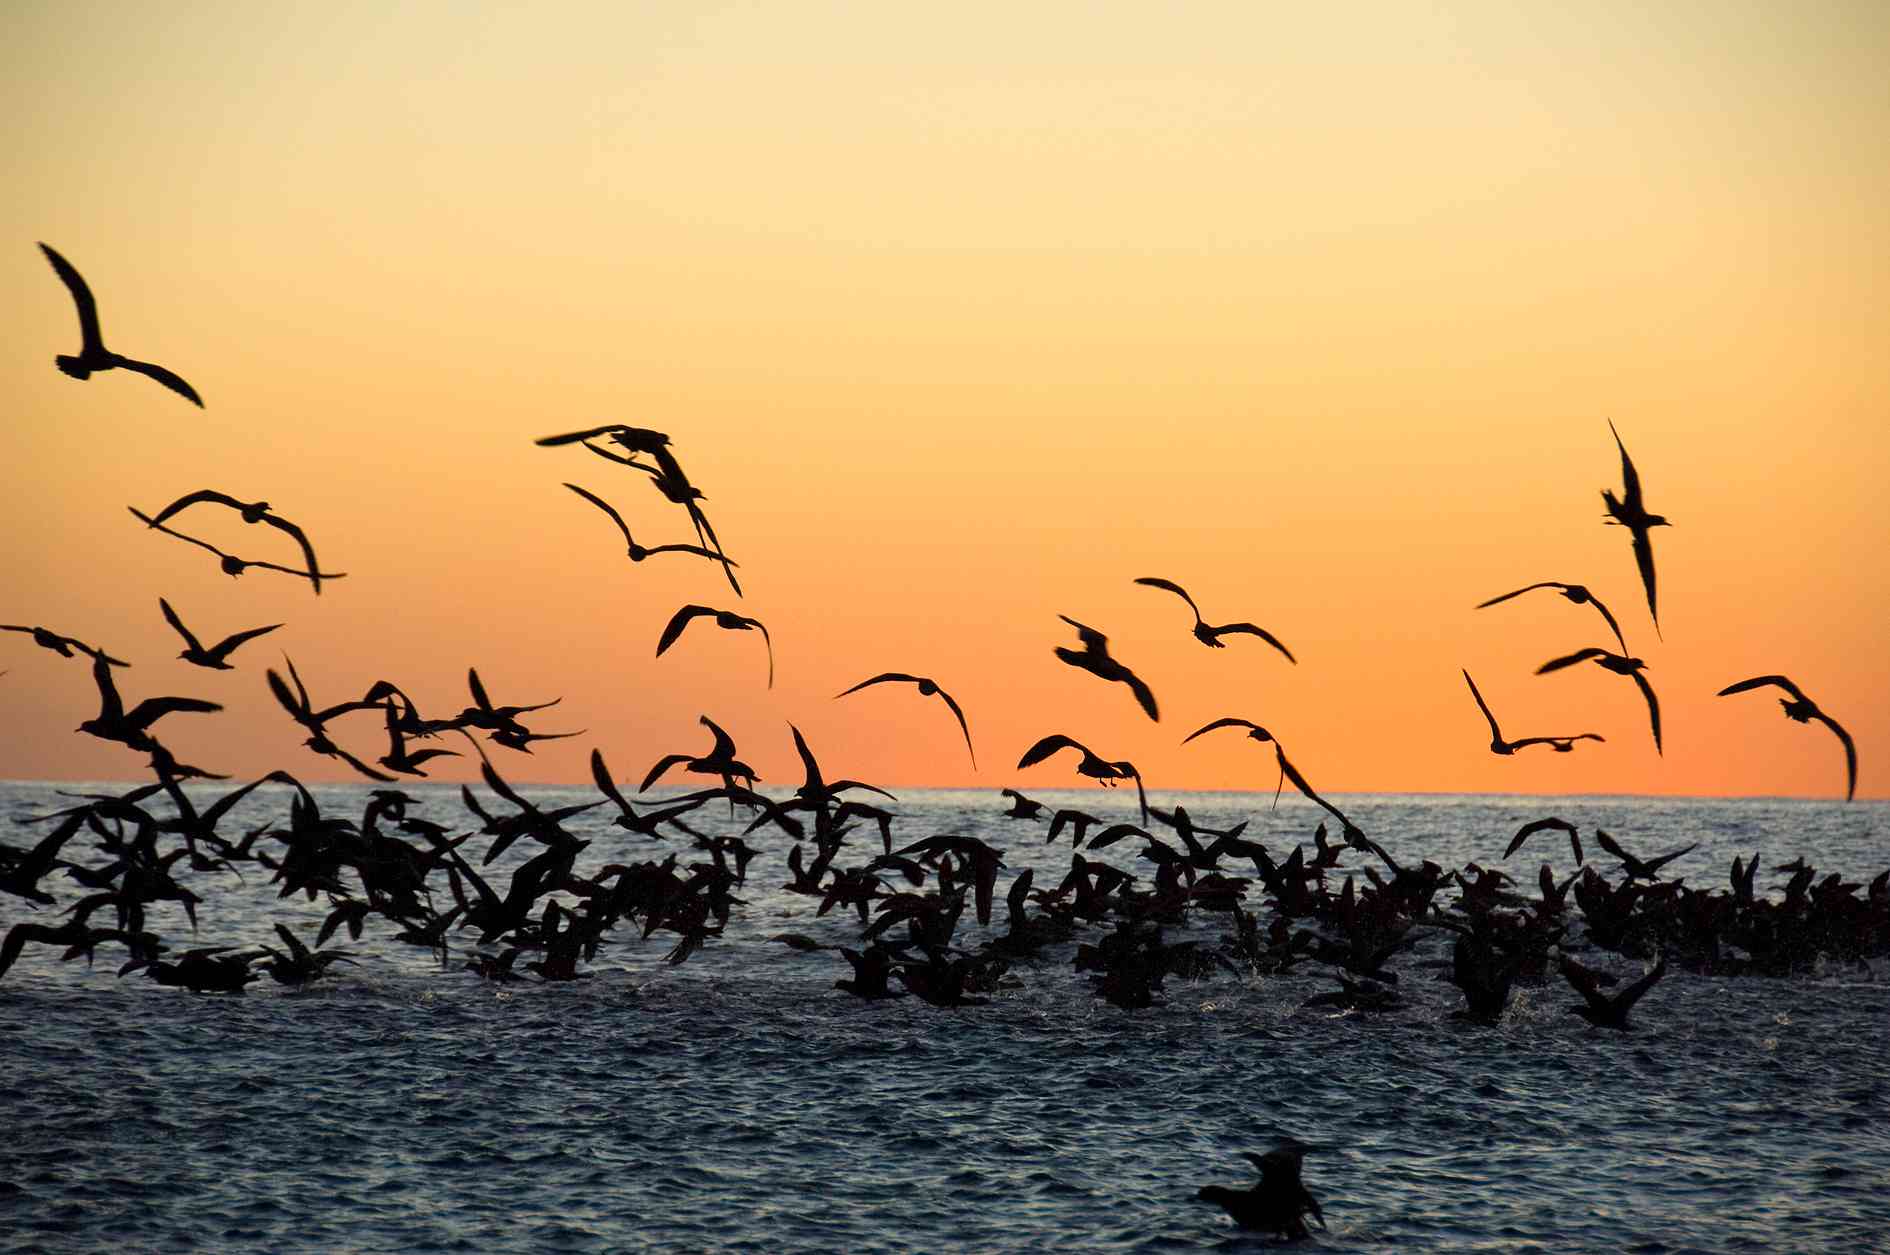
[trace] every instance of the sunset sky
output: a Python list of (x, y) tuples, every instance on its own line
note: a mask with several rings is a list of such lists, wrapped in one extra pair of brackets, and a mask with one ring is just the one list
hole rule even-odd
[[(1685, 4), (585, 4), (14, 4), (0, 20), (0, 387), (8, 400), (0, 529), (0, 622), (47, 626), (127, 657), (124, 696), (203, 696), (227, 711), (167, 718), (157, 732), (185, 761), (245, 778), (280, 766), (310, 780), (354, 778), (308, 749), (263, 682), (287, 651), (322, 704), (391, 678), (437, 717), (465, 707), (470, 664), (502, 703), (564, 699), (529, 724), (586, 735), (498, 758), (513, 781), (582, 782), (592, 746), (635, 780), (663, 753), (706, 749), (703, 713), (725, 726), (770, 787), (799, 783), (790, 719), (836, 774), (887, 785), (1074, 786), (1068, 759), (1014, 771), (1027, 745), (1053, 731), (1139, 765), (1152, 788), (1273, 788), (1270, 754), (1233, 734), (1179, 741), (1223, 714), (1265, 723), (1321, 790), (1843, 796), (1843, 752), (1824, 728), (1789, 723), (1770, 694), (1713, 695), (1734, 679), (1783, 671), (1856, 735), (1860, 798), (1890, 795), (1890, 5)], [(144, 756), (70, 731), (98, 709), (91, 671), (6, 632), (0, 650), (0, 777), (138, 779)], [(614, 501), (645, 545), (693, 540), (686, 518), (636, 473), (534, 438), (611, 421), (669, 431), (749, 594), (691, 558), (629, 563), (609, 521), (559, 485), (568, 479)], [(345, 578), (324, 589), (263, 571), (230, 580), (204, 552), (141, 528), (128, 514), (206, 487), (273, 503)], [(1544, 592), (1478, 611), (1484, 598), (1544, 579), (1585, 583), (1613, 609), (1663, 703), (1667, 753), (1657, 756), (1634, 685), (1590, 666), (1537, 678), (1541, 661), (1610, 639), (1596, 614)], [(110, 348), (175, 368), (204, 394), (205, 411), (125, 371), (71, 381), (51, 361), (79, 344), (71, 300), (34, 245), (58, 247), (92, 283)], [(1625, 532), (1604, 525), (1600, 490), (1622, 485), (1612, 418), (1666, 527), (1654, 532), (1664, 641), (1651, 624)], [(1161, 698), (1162, 721), (1050, 653), (1075, 642), (1058, 613), (1095, 625)], [(283, 621), (218, 673), (180, 663), (160, 595), (205, 637)], [(657, 660), (662, 623), (691, 601), (767, 622), (779, 670), (771, 692), (760, 639), (699, 624)], [(1297, 667), (1251, 637), (1204, 649), (1182, 603), (1134, 577), (1180, 581), (1212, 622), (1257, 621), (1294, 650)], [(1597, 731), (1607, 742), (1497, 758), (1459, 670), (1471, 671), (1511, 737)], [(965, 705), (980, 758), (974, 773), (948, 711), (906, 687), (832, 695), (888, 669), (934, 676)], [(292, 562), (286, 540), (199, 506), (178, 523), (246, 557)], [(333, 731), (363, 758), (386, 750), (377, 719), (357, 714)], [(468, 779), (471, 754), (432, 773)]]

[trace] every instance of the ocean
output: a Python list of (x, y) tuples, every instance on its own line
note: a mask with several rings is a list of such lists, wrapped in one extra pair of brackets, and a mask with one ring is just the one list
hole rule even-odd
[[(199, 995), (116, 973), (124, 952), (103, 946), (93, 967), (32, 945), (0, 982), (0, 1250), (519, 1251), (1138, 1251), (1264, 1247), (1195, 1191), (1254, 1179), (1242, 1155), (1291, 1136), (1311, 1144), (1303, 1174), (1328, 1223), (1300, 1248), (1339, 1251), (1890, 1250), (1890, 985), (1883, 968), (1827, 960), (1791, 977), (1670, 972), (1634, 1010), (1631, 1033), (1592, 1027), (1566, 1010), (1579, 999), (1561, 979), (1519, 986), (1501, 1022), (1486, 1028), (1451, 1018), (1464, 997), (1441, 978), (1451, 936), (1434, 930), (1393, 962), (1399, 1006), (1378, 1014), (1302, 1004), (1337, 985), (1325, 964), (1168, 978), (1154, 1007), (1124, 1011), (1100, 999), (1071, 956), (1101, 925), (1015, 965), (987, 1006), (941, 1009), (914, 999), (864, 1002), (832, 987), (850, 968), (834, 951), (801, 952), (768, 939), (789, 931), (829, 946), (860, 946), (858, 916), (785, 891), (787, 836), (764, 828), (727, 927), (678, 966), (663, 962), (676, 938), (621, 925), (578, 982), (493, 984), (464, 969), (475, 935), (455, 934), (447, 964), (371, 919), (348, 964), (301, 991), (259, 981), (243, 996)], [(1699, 843), (1664, 871), (1696, 888), (1726, 888), (1732, 858), (1762, 857), (1757, 892), (1777, 897), (1789, 859), (1865, 881), (1890, 867), (1890, 805), (1764, 799), (1357, 795), (1332, 799), (1399, 861), (1506, 867), (1530, 897), (1541, 862), (1573, 871), (1567, 839), (1547, 832), (1505, 863), (1502, 850), (1520, 823), (1555, 814), (1648, 856)], [(1070, 836), (1047, 845), (1043, 822), (1010, 820), (996, 791), (902, 791), (897, 840), (957, 832), (997, 846), (1005, 861), (990, 929), (965, 916), (957, 941), (968, 946), (1003, 929), (1005, 886), (1026, 867), (1048, 889), (1071, 867)], [(312, 941), (329, 904), (279, 898), (265, 867), (189, 873), (178, 875), (203, 898), (196, 933), (175, 903), (155, 905), (148, 924), (172, 947), (277, 945), (277, 922)], [(1321, 813), (1300, 797), (1204, 792), (1151, 797), (1215, 829), (1240, 822), (1278, 858), (1310, 839)], [(607, 826), (608, 806), (567, 821), (588, 846), (577, 869), (699, 854), (683, 836), (654, 842)], [(88, 785), (0, 784), (0, 841), (27, 846), (47, 829), (17, 822), (68, 805)], [(43, 880), (55, 907), (0, 895), (0, 927), (50, 922), (87, 891), (58, 874)], [(1116, 821), (1136, 818), (1132, 789), (1032, 793)], [(458, 786), (417, 784), (412, 812), (465, 832)], [(284, 816), (289, 793), (270, 786), (225, 818), (227, 836)], [(1168, 936), (1216, 945), (1231, 931), (1226, 914), (1198, 911)], [(324, 814), (360, 818), (368, 787), (316, 787)], [(519, 787), (542, 808), (596, 800), (591, 788)], [(1149, 878), (1154, 870), (1128, 839), (1092, 856)], [(1636, 979), (1648, 962), (1585, 948), (1582, 961)], [(748, 821), (721, 806), (690, 816), (704, 831), (738, 833)], [(857, 865), (879, 851), (878, 833), (860, 830), (839, 860)], [(1614, 877), (1617, 862), (1588, 842), (1588, 862)], [(1331, 884), (1370, 861), (1348, 852)]]

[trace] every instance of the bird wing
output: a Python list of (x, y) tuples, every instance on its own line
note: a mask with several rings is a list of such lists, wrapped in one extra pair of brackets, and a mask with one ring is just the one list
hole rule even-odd
[(1296, 659), (1289, 649), (1274, 635), (1255, 624), (1243, 621), (1219, 626), (1212, 629), (1217, 636), (1228, 634), (1248, 634), (1256, 636), (1283, 654), (1288, 660), (1296, 665)]
[(937, 694), (948, 707), (960, 725), (974, 770), (976, 770), (975, 750), (973, 748), (966, 718), (957, 701), (947, 692), (934, 684)]
[(731, 736), (710, 718), (705, 715), (700, 717), (699, 722), (711, 731), (713, 739), (713, 746), (708, 757), (712, 759), (732, 759), (736, 751), (736, 746)]
[(639, 788), (639, 793), (646, 792), (672, 767), (692, 761), (691, 756), (686, 754), (671, 754), (662, 758), (650, 769)]
[(127, 507), (130, 513), (147, 525), (163, 533), (205, 549), (224, 559), (231, 556), (213, 544), (177, 531), (162, 524), (133, 507)]
[(79, 272), (58, 252), (42, 242), (39, 247), (68, 290), (76, 306), (83, 342), (82, 355), (89, 356), (104, 352), (94, 296)]
[(768, 660), (769, 669), (768, 674), (768, 688), (772, 688), (775, 670), (771, 639), (768, 629), (759, 620), (749, 619), (747, 624), (760, 632), (764, 639)]
[(1560, 970), (1571, 987), (1582, 996), (1589, 1007), (1598, 1013), (1607, 1014), (1612, 1011), (1613, 1005), (1608, 997), (1600, 991), (1594, 972), (1565, 957)]
[(189, 383), (172, 371), (156, 364), (119, 356), (114, 363), (117, 367), (135, 372), (152, 379), (196, 405), (200, 409), (204, 407), (201, 397)]
[(1253, 731), (1261, 731), (1260, 726), (1248, 720), (1236, 717), (1225, 717), (1212, 721), (1183, 739), (1183, 745), (1210, 731), (1228, 727), (1236, 727), (1243, 728)]
[[(321, 579), (336, 576), (324, 576), (319, 570), (315, 553), (302, 528), (296, 524), (271, 512), (265, 512), (261, 521), (292, 537), (299, 546), (307, 563), (307, 572), (316, 593), (319, 594)], [(259, 563), (255, 565), (269, 565)]]
[(1664, 976), (1667, 969), (1667, 962), (1664, 953), (1655, 968), (1640, 979), (1614, 996), (1613, 1004), (1623, 1015)]
[(1503, 855), (1506, 860), (1519, 849), (1529, 836), (1545, 830), (1558, 830), (1574, 834), (1576, 830), (1574, 825), (1557, 817), (1548, 817), (1525, 824), (1514, 837)]
[(1541, 675), (1578, 664), (1579, 662), (1607, 656), (1607, 651), (1598, 648), (1590, 647), (1571, 654), (1552, 659), (1539, 667), (1534, 674)]
[(790, 728), (797, 753), (801, 760), (804, 770), (803, 794), (812, 797), (827, 794), (827, 790), (822, 772), (816, 758), (797, 727), (790, 721)]
[(209, 651), (212, 656), (224, 658), (245, 642), (278, 629), (284, 624), (278, 623), (235, 633), (225, 638)]
[(534, 443), (542, 447), (553, 447), (590, 440), (622, 429), (622, 424), (612, 424), (575, 432), (563, 433), (537, 439)]
[(1623, 635), (1615, 618), (1608, 608), (1596, 597), (1590, 592), (1586, 598), (1605, 619), (1621, 647), (1622, 654), (1627, 655), (1627, 649)]
[(590, 765), (593, 778), (600, 790), (626, 814), (634, 816), (634, 812), (615, 784), (608, 770), (600, 750), (594, 748), (590, 757)]
[(1488, 723), (1493, 739), (1499, 741), (1503, 740), (1498, 724), (1466, 668), (1461, 670), (1472, 693), (1478, 707)]
[(872, 685), (887, 682), (907, 682), (916, 683), (920, 682), (920, 677), (901, 673), (883, 673), (863, 681), (836, 695), (836, 699), (846, 696)]
[(1656, 599), (1656, 580), (1650, 533), (1646, 527), (1636, 527), (1632, 534), (1632, 547), (1646, 593), (1650, 612), (1658, 631), (1658, 619)]
[(1053, 734), (1044, 737), (1027, 749), (1018, 762), (1017, 768), (1022, 769), (1035, 765), (1062, 749), (1073, 748), (1088, 757), (1093, 757), (1090, 751), (1074, 739), (1062, 734)]
[(664, 544), (646, 547), (646, 555), (665, 552), (679, 552), (702, 557), (730, 567), (738, 567), (740, 564), (724, 555), (698, 545), (680, 544)]
[(490, 712), (494, 709), (489, 699), (487, 692), (474, 667), (469, 667), (468, 678), (470, 694), (480, 710)]
[(243, 510), (243, 503), (228, 495), (218, 491), (205, 489), (192, 492), (178, 498), (165, 507), (154, 517), (145, 521), (152, 526), (157, 526), (189, 506), (201, 502), (214, 502), (239, 511)]
[(1850, 734), (1830, 717), (1814, 707), (1814, 717), (1824, 724), (1836, 735), (1843, 745), (1847, 762), (1847, 801), (1854, 799), (1857, 760), (1854, 742)]
[(1630, 855), (1604, 830), (1596, 829), (1595, 838), (1597, 842), (1605, 852), (1625, 863), (1639, 863), (1638, 859)]
[[(615, 524), (624, 537), (626, 545), (635, 545), (627, 526), (618, 511), (608, 503), (596, 495), (577, 485), (567, 482), (563, 485), (590, 502), (605, 513)], [(540, 440), (540, 444), (546, 443)]]
[(1130, 688), (1139, 704), (1152, 721), (1160, 721), (1155, 697), (1148, 685), (1132, 672), (1123, 666), (1122, 671), (1122, 679)]
[(100, 693), (101, 708), (99, 718), (102, 722), (115, 723), (123, 718), (124, 710), (122, 699), (115, 686), (108, 663), (101, 657), (94, 657), (93, 676)]
[(1622, 504), (1637, 512), (1641, 509), (1641, 487), (1637, 472), (1611, 419), (1609, 425), (1621, 457), (1624, 488)]
[(1196, 617), (1197, 622), (1201, 621), (1200, 613), (1196, 604), (1188, 593), (1179, 585), (1169, 580), (1157, 577), (1143, 577), (1133, 580), (1137, 584), (1157, 588), (1172, 592), (1184, 600)]
[(147, 698), (127, 713), (126, 722), (145, 729), (164, 715), (175, 713), (216, 713), (224, 708), (219, 704), (205, 700), (183, 697), (168, 696)]
[(201, 652), (201, 643), (182, 622), (166, 599), (160, 597), (160, 607), (165, 618), (184, 640), (188, 649)]
[(655, 653), (659, 657), (676, 641), (687, 626), (695, 619), (705, 614), (712, 615), (717, 612), (709, 607), (691, 604), (683, 606), (672, 616), (662, 631)]
[(1629, 674), (1639, 688), (1648, 706), (1652, 731), (1658, 752), (1663, 754), (1660, 713), (1658, 700), (1651, 685), (1640, 671), (1636, 670)]
[(1517, 597), (1527, 592), (1543, 588), (1551, 588), (1562, 589), (1567, 587), (1559, 582), (1549, 581), (1535, 583), (1505, 594), (1490, 599), (1478, 604), (1475, 608), (1486, 608)]
[(1727, 696), (1766, 686), (1776, 686), (1788, 692), (1795, 700), (1802, 701), (1807, 700), (1804, 695), (1792, 681), (1783, 675), (1761, 675), (1729, 685), (1718, 692), (1717, 696)]

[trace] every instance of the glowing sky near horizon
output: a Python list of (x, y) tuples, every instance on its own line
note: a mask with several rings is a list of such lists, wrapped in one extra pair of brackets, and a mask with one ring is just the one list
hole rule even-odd
[[(667, 751), (706, 748), (701, 713), (728, 727), (769, 786), (798, 783), (790, 719), (836, 774), (896, 785), (1071, 786), (1067, 764), (1010, 769), (1030, 742), (1057, 731), (1140, 765), (1152, 788), (1273, 787), (1270, 755), (1231, 734), (1178, 743), (1223, 714), (1264, 722), (1322, 790), (1843, 795), (1842, 751), (1824, 729), (1790, 724), (1768, 695), (1712, 696), (1731, 680), (1783, 671), (1856, 734), (1860, 797), (1890, 797), (1890, 213), (1890, 10), (1878, 4), (886, 5), (15, 5), (0, 22), (0, 102), (15, 123), (0, 150), (0, 379), (11, 404), (0, 527), (0, 622), (44, 624), (129, 657), (126, 698), (180, 692), (229, 707), (159, 725), (182, 759), (221, 771), (350, 778), (307, 750), (262, 683), (286, 650), (324, 703), (392, 678), (436, 716), (458, 712), (474, 664), (500, 701), (564, 700), (531, 725), (586, 734), (499, 761), (513, 780), (584, 781), (591, 746), (633, 777)], [(0, 776), (136, 778), (141, 756), (68, 730), (97, 710), (89, 669), (0, 633)], [(636, 475), (534, 437), (615, 420), (668, 430), (743, 576), (745, 600), (692, 561), (628, 563), (608, 522), (559, 485), (570, 479), (616, 502), (644, 543), (688, 540), (686, 520)], [(231, 582), (204, 553), (144, 532), (128, 515), (204, 486), (275, 503), (347, 577), (322, 594), (260, 571)], [(1542, 660), (1608, 639), (1593, 613), (1544, 592), (1478, 612), (1477, 601), (1545, 578), (1586, 583), (1614, 609), (1663, 702), (1668, 750), (1656, 756), (1633, 685), (1589, 667), (1537, 678)], [(108, 345), (176, 368), (204, 393), (204, 412), (122, 371), (77, 384), (50, 362), (77, 344), (71, 303), (33, 243), (62, 249), (97, 292)], [(1653, 632), (1624, 533), (1602, 525), (1601, 488), (1620, 488), (1611, 417), (1670, 527), (1655, 533), (1664, 639)], [(1056, 663), (1062, 613), (1099, 627), (1163, 701), (1156, 725), (1117, 687)], [(770, 624), (780, 671), (770, 692), (759, 639), (698, 626), (656, 660), (657, 631), (685, 601), (730, 607)], [(220, 674), (179, 663), (159, 595), (208, 636), (283, 621)], [(1178, 600), (1130, 581), (1152, 574), (1187, 585), (1211, 621), (1256, 620), (1294, 649), (1297, 667), (1251, 639), (1205, 650)], [(887, 669), (934, 675), (966, 705), (983, 770), (972, 772), (947, 711), (905, 689), (832, 694)], [(1459, 670), (1471, 671), (1511, 737), (1595, 730), (1606, 744), (1496, 758)], [(250, 557), (284, 557), (237, 522), (204, 516), (200, 532)], [(365, 715), (336, 734), (369, 758), (385, 741)]]

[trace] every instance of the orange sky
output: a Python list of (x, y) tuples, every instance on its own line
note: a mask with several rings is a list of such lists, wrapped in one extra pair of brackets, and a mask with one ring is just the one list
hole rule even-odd
[[(188, 693), (229, 707), (159, 725), (185, 760), (245, 777), (275, 767), (337, 779), (267, 695), (261, 672), (289, 652), (321, 702), (393, 678), (435, 715), (458, 712), (474, 664), (500, 701), (565, 700), (533, 726), (587, 734), (500, 761), (515, 780), (582, 781), (593, 744), (623, 776), (706, 742), (698, 714), (726, 725), (769, 784), (798, 781), (786, 721), (799, 723), (833, 773), (894, 785), (1069, 786), (1067, 764), (1010, 769), (1037, 736), (1060, 731), (1141, 766), (1152, 787), (1272, 787), (1267, 755), (1231, 734), (1180, 748), (1185, 733), (1221, 714), (1265, 722), (1321, 789), (1842, 795), (1842, 752), (1823, 729), (1789, 724), (1769, 696), (1713, 697), (1728, 681), (1775, 670), (1794, 676), (1860, 743), (1859, 797), (1890, 797), (1890, 503), (1889, 9), (1868, 3), (1632, 5), (1127, 6), (1017, 5), (508, 6), (15, 5), (1, 38), (0, 381), (10, 402), (0, 529), (0, 621), (47, 625), (130, 657), (126, 698)], [(90, 672), (6, 633), (0, 651), (0, 777), (132, 778), (140, 756), (67, 730), (97, 710)], [(693, 561), (628, 563), (607, 521), (558, 485), (572, 479), (616, 502), (644, 543), (688, 540), (686, 521), (635, 474), (533, 437), (614, 420), (668, 430), (744, 578), (745, 601)], [(261, 571), (231, 582), (204, 553), (142, 531), (128, 515), (204, 486), (275, 503), (347, 577), (323, 594)], [(1656, 757), (1633, 685), (1592, 668), (1535, 678), (1540, 661), (1605, 639), (1595, 615), (1545, 593), (1480, 612), (1475, 602), (1541, 578), (1587, 583), (1614, 608), (1664, 703), (1668, 753)], [(132, 375), (66, 380), (50, 359), (77, 346), (72, 305), (33, 242), (58, 246), (91, 280), (113, 348), (173, 366), (204, 393), (205, 412)], [(1620, 484), (1607, 418), (1619, 425), (1657, 513), (1663, 642), (1650, 625), (1624, 533), (1602, 525), (1600, 489)], [(1098, 626), (1163, 701), (1157, 726), (1117, 687), (1056, 663), (1060, 612)], [(698, 626), (658, 661), (660, 625), (685, 601), (731, 607), (770, 624), (780, 669), (770, 693), (759, 639)], [(282, 620), (223, 674), (178, 663), (159, 595), (208, 636)], [(1147, 574), (1181, 581), (1211, 620), (1257, 620), (1299, 655), (1295, 668), (1254, 640), (1201, 648), (1179, 601), (1130, 582)], [(966, 705), (984, 770), (973, 774), (944, 708), (899, 688), (830, 697), (883, 669), (933, 674)], [(1459, 672), (1467, 666), (1512, 736), (1597, 730), (1607, 744), (1497, 758)], [(252, 557), (284, 557), (236, 521), (203, 516), (200, 533)], [(385, 748), (371, 716), (337, 733), (368, 758)]]

